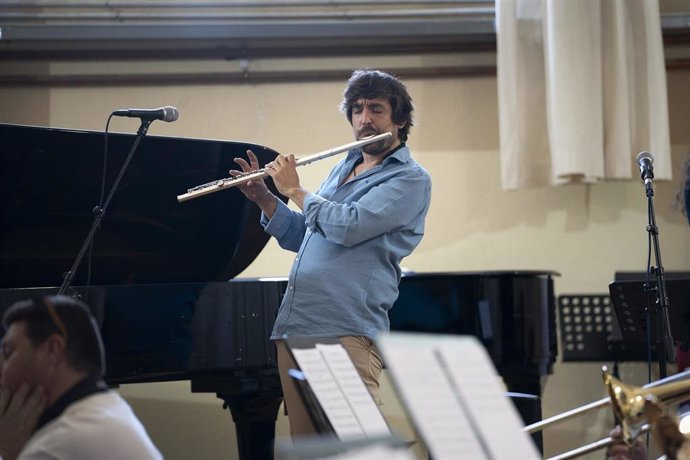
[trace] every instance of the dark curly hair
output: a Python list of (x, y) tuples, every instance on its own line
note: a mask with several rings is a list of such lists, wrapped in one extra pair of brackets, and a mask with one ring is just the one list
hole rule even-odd
[(404, 143), (407, 139), (410, 129), (413, 125), (413, 118), (412, 113), (414, 109), (411, 98), (406, 87), (399, 79), (392, 75), (378, 70), (360, 69), (354, 71), (347, 84), (340, 107), (340, 111), (347, 114), (348, 122), (352, 123), (352, 107), (359, 99), (369, 99), (382, 98), (388, 100), (392, 109), (392, 118), (395, 124), (403, 125), (398, 131), (398, 137)]

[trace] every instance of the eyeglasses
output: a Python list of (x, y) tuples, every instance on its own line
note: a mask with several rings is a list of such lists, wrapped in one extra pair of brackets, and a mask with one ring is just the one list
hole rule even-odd
[(57, 311), (55, 307), (48, 297), (43, 297), (42, 299), (48, 313), (53, 321), (54, 325), (60, 330), (61, 334), (67, 343), (68, 335), (67, 330)]

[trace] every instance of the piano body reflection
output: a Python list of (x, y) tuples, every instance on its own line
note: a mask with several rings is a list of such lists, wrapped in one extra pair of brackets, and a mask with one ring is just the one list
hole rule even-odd
[[(101, 328), (106, 348), (107, 380), (111, 385), (189, 379), (192, 392), (215, 392), (232, 414), (236, 426), (240, 459), (272, 458), (274, 427), (281, 396), (274, 348), (268, 338), (286, 283), (284, 279), (233, 279), (253, 261), (269, 239), (259, 225), (259, 210), (234, 188), (181, 204), (175, 198), (189, 187), (227, 176), (228, 169), (236, 168), (233, 159), (252, 149), (262, 165), (276, 157), (273, 150), (249, 143), (148, 136), (141, 142), (94, 240), (90, 268), (86, 257), (76, 275), (73, 290), (91, 306)], [(16, 300), (57, 292), (64, 272), (70, 267), (92, 222), (91, 210), (100, 200), (103, 133), (0, 124), (0, 314)], [(552, 272), (503, 272), (405, 275), (401, 281), (400, 297), (391, 312), (391, 328), (398, 330), (476, 335), (483, 341), (510, 391), (540, 394), (545, 377), (551, 372), (556, 353), (555, 311)], [(110, 134), (106, 186), (112, 183), (135, 135)]]

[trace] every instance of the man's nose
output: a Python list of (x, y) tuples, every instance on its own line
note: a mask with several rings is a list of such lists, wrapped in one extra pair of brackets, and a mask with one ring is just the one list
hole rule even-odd
[(360, 123), (363, 125), (371, 124), (371, 112), (366, 106), (362, 109), (360, 117)]

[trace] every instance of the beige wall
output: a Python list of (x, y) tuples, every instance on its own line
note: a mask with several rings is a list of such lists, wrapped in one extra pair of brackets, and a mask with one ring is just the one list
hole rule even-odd
[[(549, 269), (562, 273), (556, 280), (557, 293), (604, 293), (616, 270), (644, 270), (646, 259), (646, 200), (639, 180), (622, 182), (502, 192), (499, 180), (498, 129), (496, 82), (494, 77), (474, 78), (407, 81), (417, 107), (417, 123), (409, 140), (414, 156), (433, 176), (433, 194), (425, 238), (415, 253), (403, 262), (405, 267), (420, 272), (508, 269)], [(337, 109), (344, 82), (302, 84), (54, 88), (0, 88), (0, 122), (102, 130), (108, 113), (115, 108), (173, 105), (180, 109), (180, 119), (174, 123), (155, 122), (148, 134), (251, 141), (288, 153), (307, 154), (349, 142), (351, 135), (346, 121)], [(230, 417), (212, 395), (191, 395), (185, 382), (162, 384), (134, 385), (121, 388), (167, 458), (233, 458), (234, 442)], [(597, 364), (558, 363), (547, 382), (544, 398), (544, 414), (551, 414), (603, 396)], [(664, 265), (667, 270), (690, 270), (690, 232), (686, 219), (671, 207), (680, 177), (671, 182), (657, 182), (655, 199)], [(680, 171), (690, 143), (690, 70), (677, 70), (668, 74), (669, 101), (674, 171)], [(547, 451), (607, 432), (608, 416), (601, 414), (567, 428), (549, 430), (546, 434)], [(286, 275), (293, 257), (271, 242), (242, 276)], [(337, 159), (330, 159), (300, 170), (304, 185), (313, 189)], [(110, 130), (134, 133), (139, 124), (136, 120), (120, 118), (113, 121)], [(639, 366), (625, 364), (622, 375), (640, 383), (644, 375)], [(384, 409), (396, 426), (404, 424), (398, 406), (390, 402)], [(36, 70), (45, 73), (60, 73), (73, 64), (58, 64)], [(281, 416), (279, 434), (286, 434), (285, 422)]]

